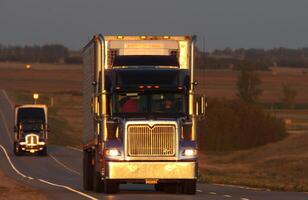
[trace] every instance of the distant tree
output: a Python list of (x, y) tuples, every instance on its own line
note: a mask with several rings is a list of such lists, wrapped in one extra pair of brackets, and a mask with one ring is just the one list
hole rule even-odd
[(288, 108), (294, 108), (295, 99), (297, 95), (297, 91), (286, 85), (284, 85), (282, 90), (283, 94), (283, 96), (282, 101), (285, 107)]
[(259, 76), (256, 72), (253, 67), (249, 66), (241, 66), (240, 71), (237, 82), (238, 97), (244, 101), (244, 102), (251, 103), (256, 103), (260, 94), (262, 93), (262, 90), (260, 89), (261, 81)]

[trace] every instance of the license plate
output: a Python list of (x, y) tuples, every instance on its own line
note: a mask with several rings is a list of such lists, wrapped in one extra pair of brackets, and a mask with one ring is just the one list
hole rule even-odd
[(158, 183), (158, 179), (146, 179), (145, 182), (147, 184), (157, 184)]

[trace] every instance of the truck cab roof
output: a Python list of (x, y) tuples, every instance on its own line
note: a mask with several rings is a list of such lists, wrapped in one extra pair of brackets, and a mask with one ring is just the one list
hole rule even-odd
[(47, 105), (43, 104), (25, 104), (21, 105), (15, 105), (15, 108), (47, 108)]

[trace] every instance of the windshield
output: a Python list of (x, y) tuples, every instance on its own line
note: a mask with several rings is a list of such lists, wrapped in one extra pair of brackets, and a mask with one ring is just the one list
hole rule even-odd
[(18, 123), (27, 121), (34, 122), (38, 122), (45, 123), (45, 116), (44, 109), (42, 108), (19, 108), (18, 111), (17, 121)]
[(40, 123), (21, 123), (20, 125), (21, 131), (24, 135), (24, 136), (29, 133), (33, 133), (41, 135), (43, 133), (44, 129), (44, 125)]
[(186, 99), (184, 94), (180, 93), (157, 93), (153, 94), (153, 93), (148, 94), (144, 93), (122, 93), (114, 95), (113, 104), (113, 108), (114, 114), (127, 114), (131, 113), (140, 114), (184, 114), (185, 116), (186, 110)]

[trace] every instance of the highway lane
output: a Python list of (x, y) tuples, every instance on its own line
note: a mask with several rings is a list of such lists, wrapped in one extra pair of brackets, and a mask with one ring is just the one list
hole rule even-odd
[(19, 172), (31, 178), (24, 178), (13, 170), (11, 165), (0, 147), (0, 165), (5, 174), (10, 177), (39, 190), (50, 199), (127, 199), (174, 199), (178, 200), (185, 199), (207, 199), (214, 200), (225, 199), (248, 200), (275, 199), (279, 200), (308, 199), (308, 195), (303, 193), (281, 192), (274, 192), (262, 190), (248, 189), (237, 187), (202, 184), (198, 184), (198, 192), (195, 196), (176, 194), (168, 194), (160, 192), (155, 192), (153, 186), (147, 185), (125, 185), (121, 186), (121, 193), (114, 195), (107, 195), (84, 191), (82, 188), (82, 151), (68, 147), (63, 147), (53, 146), (49, 147), (49, 156), (45, 157), (29, 156), (17, 157), (12, 154), (12, 130), (13, 118), (12, 105), (4, 91), (0, 91), (0, 145), (5, 148), (12, 163)]

